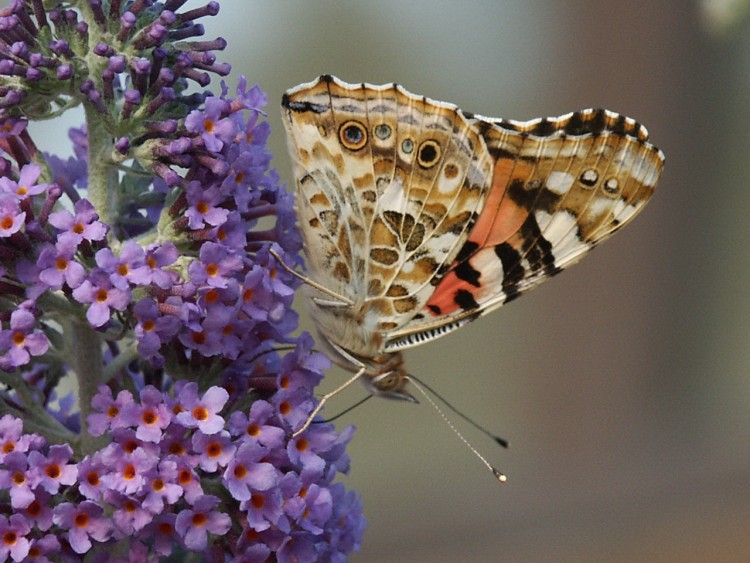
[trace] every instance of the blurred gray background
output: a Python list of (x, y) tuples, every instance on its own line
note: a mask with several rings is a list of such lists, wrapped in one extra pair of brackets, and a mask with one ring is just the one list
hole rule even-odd
[[(241, 73), (268, 91), (276, 167), (293, 186), (277, 105), (284, 89), (329, 72), (349, 82), (401, 83), (409, 90), (489, 116), (524, 119), (601, 106), (630, 115), (647, 125), (653, 141), (668, 155), (665, 173), (654, 199), (634, 223), (555, 281), (452, 335), (407, 353), (409, 369), (439, 390), (450, 401), (513, 443), (505, 452), (458, 420), (458, 426), (510, 479), (501, 486), (428, 406), (373, 400), (341, 419), (359, 428), (349, 450), (353, 462), (347, 484), (361, 493), (369, 525), (357, 562), (550, 561), (750, 561), (750, 309), (747, 289), (750, 272), (750, 24), (721, 9), (741, 2), (728, 0), (598, 1), (400, 0), (370, 1), (223, 1), (220, 16), (207, 21), (207, 37), (224, 36), (230, 44), (222, 59), (233, 64), (232, 89)], [(357, 387), (331, 402), (325, 413), (334, 414), (365, 394)], [(344, 372), (332, 369), (322, 388), (327, 391), (343, 380)]]

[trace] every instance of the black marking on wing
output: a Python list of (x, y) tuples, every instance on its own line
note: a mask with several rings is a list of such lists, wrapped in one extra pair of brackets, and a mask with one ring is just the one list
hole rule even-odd
[(544, 187), (543, 183), (537, 188), (530, 188), (521, 180), (513, 180), (508, 187), (508, 196), (517, 204), (528, 210), (542, 210), (548, 213), (554, 212), (558, 207), (561, 196)]
[(522, 245), (522, 250), (525, 251), (525, 256), (531, 267), (532, 271), (544, 271), (549, 274), (554, 268), (554, 257), (552, 253), (552, 246), (550, 242), (544, 238), (534, 216), (531, 213), (524, 222), (520, 230), (520, 234), (524, 241)]
[(606, 115), (605, 110), (600, 109), (593, 112), (585, 117), (580, 111), (573, 114), (563, 128), (564, 132), (571, 135), (583, 135), (587, 134), (600, 135), (606, 128)]
[(469, 258), (480, 248), (479, 244), (471, 240), (467, 240), (457, 255), (455, 259), (456, 262), (463, 262)]
[(300, 113), (311, 112), (321, 114), (330, 110), (330, 106), (321, 104), (315, 104), (311, 102), (291, 102), (288, 95), (284, 94), (282, 98), (282, 107)]
[(515, 160), (517, 156), (516, 152), (512, 152), (508, 150), (501, 148), (497, 146), (488, 146), (491, 156), (496, 160), (502, 159), (506, 159)]
[(460, 289), (456, 291), (454, 298), (455, 303), (465, 311), (477, 309), (479, 305), (476, 301), (472, 293), (466, 290)]
[(480, 272), (473, 268), (469, 260), (461, 262), (453, 269), (458, 279), (465, 281), (475, 287), (480, 287), (480, 279), (481, 275)]
[(502, 284), (503, 291), (506, 295), (506, 303), (518, 296), (517, 286), (524, 278), (524, 269), (521, 265), (521, 256), (509, 243), (501, 243), (494, 247), (495, 254), (502, 263), (504, 274)]
[(552, 122), (549, 119), (545, 118), (540, 120), (533, 128), (530, 132), (533, 135), (545, 137), (549, 136), (556, 132), (559, 129), (556, 124)]

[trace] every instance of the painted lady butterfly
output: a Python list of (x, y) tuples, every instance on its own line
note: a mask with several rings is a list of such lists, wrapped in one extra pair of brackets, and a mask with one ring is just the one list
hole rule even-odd
[(606, 110), (586, 110), (557, 117), (521, 122), (473, 115), (449, 104), (414, 95), (396, 85), (350, 85), (328, 75), (287, 91), (283, 97), (283, 116), (296, 177), (296, 211), (309, 269), (305, 293), (312, 318), (332, 358), (364, 382), (372, 394), (414, 400), (405, 389), (408, 378), (400, 351), (440, 337), (512, 300), (572, 264), (631, 220), (651, 197), (662, 169), (664, 155), (649, 142), (646, 129), (632, 119)]

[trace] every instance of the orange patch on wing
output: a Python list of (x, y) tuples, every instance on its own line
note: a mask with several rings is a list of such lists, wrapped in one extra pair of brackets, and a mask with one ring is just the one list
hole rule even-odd
[(462, 290), (473, 292), (479, 289), (464, 281), (459, 279), (452, 271), (445, 275), (426, 305), (424, 310), (432, 316), (436, 317), (450, 314), (456, 311), (460, 308), (455, 301), (455, 296), (457, 291)]
[[(469, 241), (479, 245), (476, 251), (508, 241), (517, 234), (520, 228), (530, 213), (505, 196), (512, 180), (516, 178), (525, 180), (533, 173), (530, 166), (512, 159), (502, 158), (495, 163), (492, 186), (484, 207), (468, 238)], [(453, 313), (460, 308), (455, 301), (455, 294), (461, 290), (477, 295), (481, 289), (457, 277), (453, 271), (449, 271), (442, 279), (424, 309), (431, 315), (440, 316)]]
[(495, 164), (493, 178), (490, 194), (480, 216), (470, 234), (469, 240), (478, 244), (480, 248), (496, 245), (506, 241), (513, 233), (517, 232), (528, 216), (528, 211), (520, 207), (509, 198), (505, 197), (508, 188), (513, 178), (526, 179), (531, 173), (530, 167), (521, 162), (514, 161), (513, 159), (501, 158)]

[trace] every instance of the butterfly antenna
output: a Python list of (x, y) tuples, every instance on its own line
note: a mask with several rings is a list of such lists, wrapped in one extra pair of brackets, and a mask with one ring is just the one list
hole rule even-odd
[(491, 434), (486, 430), (458, 411), (427, 385), (410, 374), (409, 378), (414, 386), (428, 401), (439, 414), (446, 423), (466, 446), (476, 455), (493, 474), (499, 482), (503, 483), (507, 481), (506, 475), (501, 472), (489, 463), (485, 457), (481, 455), (478, 451), (459, 431), (452, 422), (427, 392), (421, 387), (423, 386), (436, 396), (449, 408), (486, 434), (490, 436), (497, 442), (504, 447), (508, 447), (508, 442)]
[(423, 381), (415, 376), (409, 375), (410, 380), (414, 381), (415, 380), (441, 401), (446, 406), (453, 412), (480, 431), (492, 439), (501, 446), (505, 448), (509, 448), (509, 441), (492, 433), (462, 412), (455, 407), (431, 387)]
[(326, 401), (340, 392), (360, 378), (365, 371), (365, 368), (362, 368), (351, 377), (334, 390), (324, 395), (320, 400), (318, 404), (309, 415), (302, 427), (292, 434), (292, 438), (295, 438), (305, 431), (313, 421), (314, 417), (319, 413)]
[(313, 421), (313, 424), (318, 423), (329, 423), (334, 421), (348, 413), (356, 408), (361, 405), (369, 399), (373, 397), (374, 395), (369, 394), (349, 407), (328, 419), (317, 421)]
[(282, 345), (280, 346), (272, 347), (258, 353), (250, 359), (247, 363), (251, 363), (265, 355), (275, 352), (283, 352), (295, 350), (298, 347), (295, 345)]

